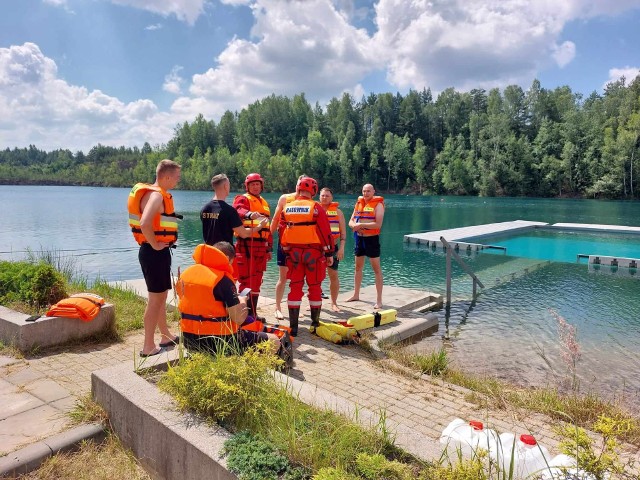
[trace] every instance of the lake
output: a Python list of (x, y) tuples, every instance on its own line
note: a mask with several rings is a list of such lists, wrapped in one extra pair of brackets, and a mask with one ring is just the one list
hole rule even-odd
[[(529, 274), (520, 274), (528, 264), (524, 260), (503, 255), (480, 254), (463, 257), (488, 287), (474, 304), (470, 300), (471, 286), (459, 268), (454, 267), (454, 304), (448, 319), (441, 312), (439, 331), (417, 343), (414, 348), (429, 350), (445, 344), (456, 364), (466, 369), (489, 374), (527, 385), (556, 384), (567, 377), (567, 366), (562, 362), (557, 321), (550, 308), (576, 326), (582, 353), (576, 368), (582, 391), (593, 390), (621, 397), (630, 408), (640, 410), (640, 356), (637, 346), (640, 336), (640, 280), (632, 277), (590, 271), (585, 264), (556, 262), (532, 267)], [(129, 230), (126, 209), (128, 189), (116, 188), (33, 186), (0, 186), (0, 201), (3, 210), (0, 231), (0, 259), (20, 260), (29, 251), (52, 250), (75, 260), (77, 266), (88, 279), (123, 280), (141, 277), (137, 256), (137, 247)], [(382, 266), (386, 284), (418, 288), (443, 293), (445, 280), (444, 254), (403, 243), (404, 234), (520, 219), (533, 221), (635, 225), (640, 216), (640, 202), (557, 199), (442, 197), (389, 195), (385, 197), (386, 209), (382, 239)], [(200, 208), (212, 197), (210, 192), (174, 191), (176, 211), (184, 215), (177, 248), (174, 252), (174, 272), (191, 264), (191, 252), (201, 240)], [(346, 250), (347, 255), (339, 270), (343, 291), (353, 288), (353, 239), (348, 237)], [(273, 298), (277, 270), (274, 259), (269, 266), (262, 291)], [(339, 195), (334, 199), (340, 203), (346, 218), (350, 215), (356, 197)], [(372, 271), (366, 265), (364, 285), (373, 283)], [(264, 197), (275, 207), (279, 194), (268, 194)]]

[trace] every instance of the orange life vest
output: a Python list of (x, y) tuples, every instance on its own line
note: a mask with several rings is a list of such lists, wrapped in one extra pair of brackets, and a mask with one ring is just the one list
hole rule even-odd
[(179, 298), (178, 308), (181, 315), (181, 328), (183, 332), (205, 336), (227, 336), (235, 334), (238, 330), (238, 325), (229, 319), (225, 304), (213, 297), (213, 290), (223, 277), (227, 277), (234, 283), (233, 269), (228, 260), (227, 256), (219, 250), (209, 245), (199, 244), (194, 251), (193, 257), (196, 264), (189, 267), (181, 273), (176, 285), (176, 291)]
[(174, 243), (177, 241), (178, 233), (178, 220), (183, 217), (175, 214), (173, 200), (171, 194), (157, 186), (143, 183), (137, 183), (132, 189), (128, 198), (128, 202), (129, 224), (135, 239), (140, 245), (147, 242), (140, 227), (140, 222), (142, 214), (139, 206), (144, 195), (150, 191), (162, 193), (163, 199), (164, 212), (157, 215), (153, 220), (153, 228), (155, 236), (157, 242)]
[(317, 202), (311, 199), (304, 197), (299, 197), (287, 203), (284, 208), (282, 214), (286, 226), (281, 236), (280, 243), (283, 248), (295, 245), (299, 245), (306, 246), (312, 244), (320, 244), (320, 240), (317, 233), (317, 222), (314, 216), (314, 212)]
[[(268, 204), (263, 197), (257, 197), (246, 192), (243, 196), (249, 200), (250, 206), (249, 210), (252, 212), (258, 212), (265, 217), (270, 218), (270, 209)], [(252, 238), (268, 239), (270, 232), (270, 224), (268, 221), (260, 231), (252, 233), (251, 239)], [(243, 223), (244, 227), (249, 228), (253, 228), (259, 224), (259, 219), (248, 219), (244, 218)]]
[(326, 207), (326, 212), (329, 222), (331, 230), (331, 234), (336, 242), (340, 239), (340, 229), (338, 212), (339, 202), (332, 202)]
[(46, 312), (46, 316), (53, 317), (57, 317), (76, 318), (86, 322), (93, 320), (97, 316), (105, 302), (103, 298), (98, 295), (90, 293), (78, 293), (61, 300), (55, 304)]
[[(369, 202), (365, 202), (364, 198), (360, 196), (357, 201), (354, 211), (354, 220), (358, 223), (371, 223), (375, 222), (375, 209), (378, 204), (384, 205), (384, 198), (381, 196), (374, 196)], [(362, 234), (366, 236), (371, 236), (380, 234), (381, 229), (367, 229)]]

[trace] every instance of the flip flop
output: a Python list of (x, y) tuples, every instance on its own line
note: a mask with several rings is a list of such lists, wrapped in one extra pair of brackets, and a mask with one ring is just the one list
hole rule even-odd
[(145, 353), (141, 352), (139, 354), (140, 357), (145, 358), (161, 354), (162, 353), (166, 350), (165, 349), (164, 347), (161, 347), (157, 350), (148, 354), (143, 354)]
[(275, 318), (278, 320), (282, 320), (284, 319), (284, 315), (283, 314), (280, 310), (276, 310), (275, 313)]
[(159, 347), (164, 348), (172, 346), (179, 343), (180, 338), (176, 335), (173, 339), (169, 340), (166, 342), (159, 343)]

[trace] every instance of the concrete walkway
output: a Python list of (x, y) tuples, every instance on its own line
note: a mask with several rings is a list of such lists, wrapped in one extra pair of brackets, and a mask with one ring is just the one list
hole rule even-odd
[[(481, 408), (469, 400), (471, 396), (468, 390), (429, 377), (398, 373), (398, 365), (385, 360), (375, 360), (371, 354), (359, 346), (339, 346), (331, 344), (308, 333), (309, 316), (301, 316), (300, 334), (295, 341), (295, 361), (291, 376), (376, 412), (386, 412), (387, 421), (401, 431), (414, 431), (427, 438), (437, 447), (438, 438), (446, 425), (455, 418), (483, 420), (496, 430), (520, 433), (532, 432), (553, 454), (557, 453), (557, 440), (552, 430), (554, 421), (542, 415), (521, 411)], [(22, 359), (0, 357), (0, 452), (5, 455), (0, 462), (19, 454), (21, 449), (69, 428), (68, 412), (72, 409), (77, 399), (91, 392), (91, 371), (133, 360), (142, 345), (142, 331), (127, 336), (124, 342), (66, 346)], [(342, 294), (338, 302), (344, 311), (340, 314), (331, 313), (326, 300), (322, 319), (343, 318), (371, 311), (375, 298), (374, 288), (363, 289), (360, 302), (344, 303), (351, 293)], [(421, 292), (385, 288), (385, 300), (389, 302), (388, 308), (411, 304)], [(270, 322), (274, 322), (274, 301), (261, 297), (259, 311)], [(628, 453), (639, 461), (638, 448)]]

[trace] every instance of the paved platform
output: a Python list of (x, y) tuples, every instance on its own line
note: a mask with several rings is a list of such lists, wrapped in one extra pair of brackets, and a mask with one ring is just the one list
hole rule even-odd
[[(377, 412), (386, 411), (386, 417), (398, 432), (416, 432), (436, 442), (445, 426), (455, 417), (483, 420), (500, 431), (531, 432), (553, 453), (557, 453), (557, 440), (552, 429), (554, 421), (545, 416), (528, 412), (481, 408), (469, 401), (470, 391), (429, 377), (398, 373), (398, 367), (387, 360), (378, 360), (362, 347), (333, 345), (308, 332), (309, 315), (301, 318), (299, 335), (295, 340), (295, 361), (290, 376), (311, 385), (316, 385), (335, 395)], [(32, 444), (70, 428), (67, 414), (73, 407), (77, 399), (91, 392), (91, 371), (130, 361), (136, 357), (142, 345), (142, 331), (131, 333), (120, 343), (96, 343), (55, 348), (21, 359), (0, 356), (0, 454), (9, 455), (18, 449)], [(372, 286), (362, 290), (360, 302), (343, 302), (351, 293), (344, 293), (338, 298), (342, 313), (331, 312), (326, 302), (321, 319), (343, 318), (371, 311), (376, 296)], [(409, 308), (421, 292), (385, 288), (385, 307)], [(274, 323), (275, 306), (272, 299), (261, 297), (258, 312)], [(637, 448), (630, 454), (640, 461)]]

